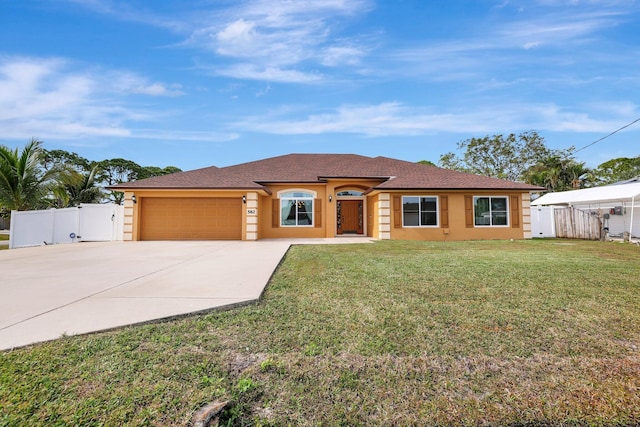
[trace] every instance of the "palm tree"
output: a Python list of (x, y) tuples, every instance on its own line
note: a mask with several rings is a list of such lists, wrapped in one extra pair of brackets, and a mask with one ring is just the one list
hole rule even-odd
[(86, 173), (81, 173), (73, 169), (69, 169), (62, 172), (59, 177), (59, 184), (52, 189), (53, 199), (51, 205), (55, 207), (61, 208), (77, 206), (83, 203), (98, 203), (102, 200), (103, 196), (100, 188), (96, 186), (95, 178), (98, 168), (97, 164), (92, 170)]
[(524, 175), (525, 181), (530, 184), (542, 186), (546, 188), (548, 192), (563, 191), (579, 188), (583, 188), (589, 185), (589, 170), (584, 163), (577, 162), (571, 158), (565, 158), (558, 155), (550, 155), (541, 160), (535, 165), (528, 168)]
[(0, 205), (8, 210), (24, 210), (35, 209), (43, 205), (44, 199), (51, 188), (53, 182), (60, 172), (56, 170), (43, 171), (40, 167), (40, 161), (43, 154), (42, 142), (33, 138), (20, 152), (17, 148), (13, 151), (4, 146), (0, 146)]

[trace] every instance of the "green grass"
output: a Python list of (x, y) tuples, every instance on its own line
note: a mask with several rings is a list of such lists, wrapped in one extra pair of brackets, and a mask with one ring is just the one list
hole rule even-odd
[[(10, 235), (0, 234), (0, 241), (6, 241), (10, 240)], [(0, 246), (0, 250), (4, 250), (9, 249), (9, 246), (5, 244), (1, 245)]]
[(82, 337), (73, 337), (0, 354), (0, 426), (27, 425), (163, 425), (187, 425), (198, 407), (215, 400), (230, 402), (222, 421), (223, 425), (636, 425), (640, 423), (640, 247), (628, 244), (555, 240), (435, 243), (429, 242), (380, 242), (370, 245), (294, 246), (272, 279), (262, 302), (247, 307)]

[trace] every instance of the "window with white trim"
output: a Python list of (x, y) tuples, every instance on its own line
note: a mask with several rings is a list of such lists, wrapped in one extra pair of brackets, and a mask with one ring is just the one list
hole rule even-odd
[(434, 196), (402, 196), (402, 205), (403, 227), (438, 227), (438, 198)]
[(309, 192), (299, 191), (288, 191), (280, 194), (280, 212), (281, 218), (280, 222), (281, 226), (313, 226), (313, 220), (314, 194)]
[(508, 198), (503, 196), (498, 197), (476, 196), (474, 199), (474, 222), (475, 226), (508, 226)]

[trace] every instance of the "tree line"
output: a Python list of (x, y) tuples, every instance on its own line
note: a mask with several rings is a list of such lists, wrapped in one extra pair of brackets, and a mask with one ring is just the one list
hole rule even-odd
[(73, 207), (85, 203), (100, 203), (109, 201), (120, 204), (125, 196), (122, 192), (106, 190), (106, 187), (120, 183), (178, 172), (182, 170), (174, 166), (162, 168), (155, 166), (141, 166), (130, 160), (119, 158), (96, 161), (89, 160), (75, 153), (62, 150), (45, 150), (41, 141), (33, 139), (20, 150), (0, 145), (0, 214), (7, 215), (12, 210), (24, 210)]
[(546, 145), (543, 137), (534, 131), (517, 134), (497, 135), (467, 139), (456, 144), (462, 155), (450, 152), (440, 156), (439, 167), (492, 177), (527, 183), (545, 188), (547, 192), (561, 191), (605, 185), (640, 177), (640, 156), (632, 158), (621, 157), (612, 159), (602, 163), (595, 168), (589, 168), (574, 157), (575, 148), (561, 149), (549, 149)]

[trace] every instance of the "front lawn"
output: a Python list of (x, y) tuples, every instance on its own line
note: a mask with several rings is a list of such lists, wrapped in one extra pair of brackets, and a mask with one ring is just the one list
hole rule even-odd
[(73, 337), (0, 354), (0, 426), (19, 425), (188, 425), (196, 409), (213, 400), (230, 401), (222, 422), (232, 425), (627, 425), (640, 424), (640, 247), (628, 244), (556, 240), (434, 243), (430, 242), (379, 242), (367, 245), (294, 246), (272, 279), (261, 303), (232, 310), (81, 337)]

